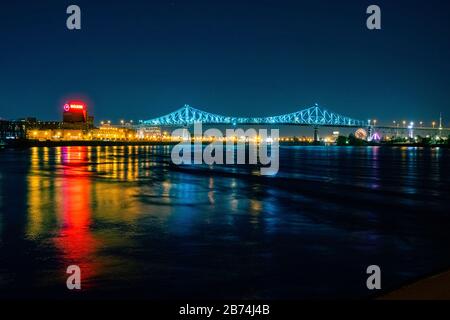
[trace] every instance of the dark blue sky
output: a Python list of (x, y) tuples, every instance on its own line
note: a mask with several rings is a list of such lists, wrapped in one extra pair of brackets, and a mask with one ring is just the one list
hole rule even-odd
[[(412, 1), (318, 0), (312, 1), (248, 0), (96, 1), (24, 1), (0, 4), (0, 118), (35, 116), (42, 119), (59, 119), (63, 101), (71, 97), (87, 99), (97, 119), (147, 119), (170, 112), (186, 103), (212, 112), (236, 116), (265, 116), (292, 112), (317, 102), (331, 110), (356, 118), (376, 118), (387, 121), (397, 119), (426, 120), (437, 119), (440, 110), (450, 118), (450, 18), (450, 5), (448, 1)], [(366, 30), (366, 7), (375, 3), (382, 8), (382, 31)], [(75, 3), (82, 8), (82, 31), (66, 30), (66, 7)]]

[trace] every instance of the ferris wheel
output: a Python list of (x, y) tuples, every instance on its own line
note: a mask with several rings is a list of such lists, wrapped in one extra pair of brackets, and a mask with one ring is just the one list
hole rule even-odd
[(360, 128), (355, 131), (355, 137), (362, 140), (366, 140), (368, 135), (366, 130), (365, 130), (361, 128)]

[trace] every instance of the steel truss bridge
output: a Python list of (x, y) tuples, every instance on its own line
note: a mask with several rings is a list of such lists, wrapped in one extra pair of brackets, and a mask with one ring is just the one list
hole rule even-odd
[(192, 125), (196, 122), (200, 122), (204, 124), (237, 125), (289, 125), (312, 126), (317, 127), (321, 126), (338, 127), (356, 127), (367, 126), (367, 122), (350, 118), (324, 109), (315, 104), (314, 106), (295, 112), (276, 116), (266, 117), (233, 117), (210, 113), (202, 110), (197, 109), (187, 105), (169, 114), (156, 118), (140, 122), (140, 126), (185, 126)]

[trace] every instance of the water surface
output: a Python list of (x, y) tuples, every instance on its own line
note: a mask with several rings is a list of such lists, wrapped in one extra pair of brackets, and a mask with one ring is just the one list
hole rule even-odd
[[(280, 173), (275, 177), (261, 177), (255, 168), (239, 167), (176, 167), (170, 164), (170, 146), (134, 147), (80, 147), (36, 148), (0, 151), (0, 297), (65, 297), (174, 298), (323, 298), (367, 297), (373, 293), (366, 289), (366, 267), (375, 263), (382, 268), (382, 288), (387, 290), (422, 276), (450, 266), (450, 217), (448, 204), (450, 163), (449, 149), (360, 147), (282, 147), (280, 151)], [(74, 263), (82, 268), (82, 292), (71, 292), (66, 289), (66, 268)]]

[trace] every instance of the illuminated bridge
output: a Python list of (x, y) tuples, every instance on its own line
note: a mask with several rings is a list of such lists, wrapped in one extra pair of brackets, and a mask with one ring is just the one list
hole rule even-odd
[(367, 125), (367, 121), (357, 120), (323, 109), (316, 104), (312, 107), (295, 112), (281, 115), (268, 117), (233, 117), (210, 113), (192, 107), (187, 105), (169, 114), (153, 119), (139, 122), (143, 126), (186, 126), (194, 124), (196, 122), (201, 122), (204, 124), (245, 125), (290, 125), (315, 126), (350, 127), (358, 127)]

